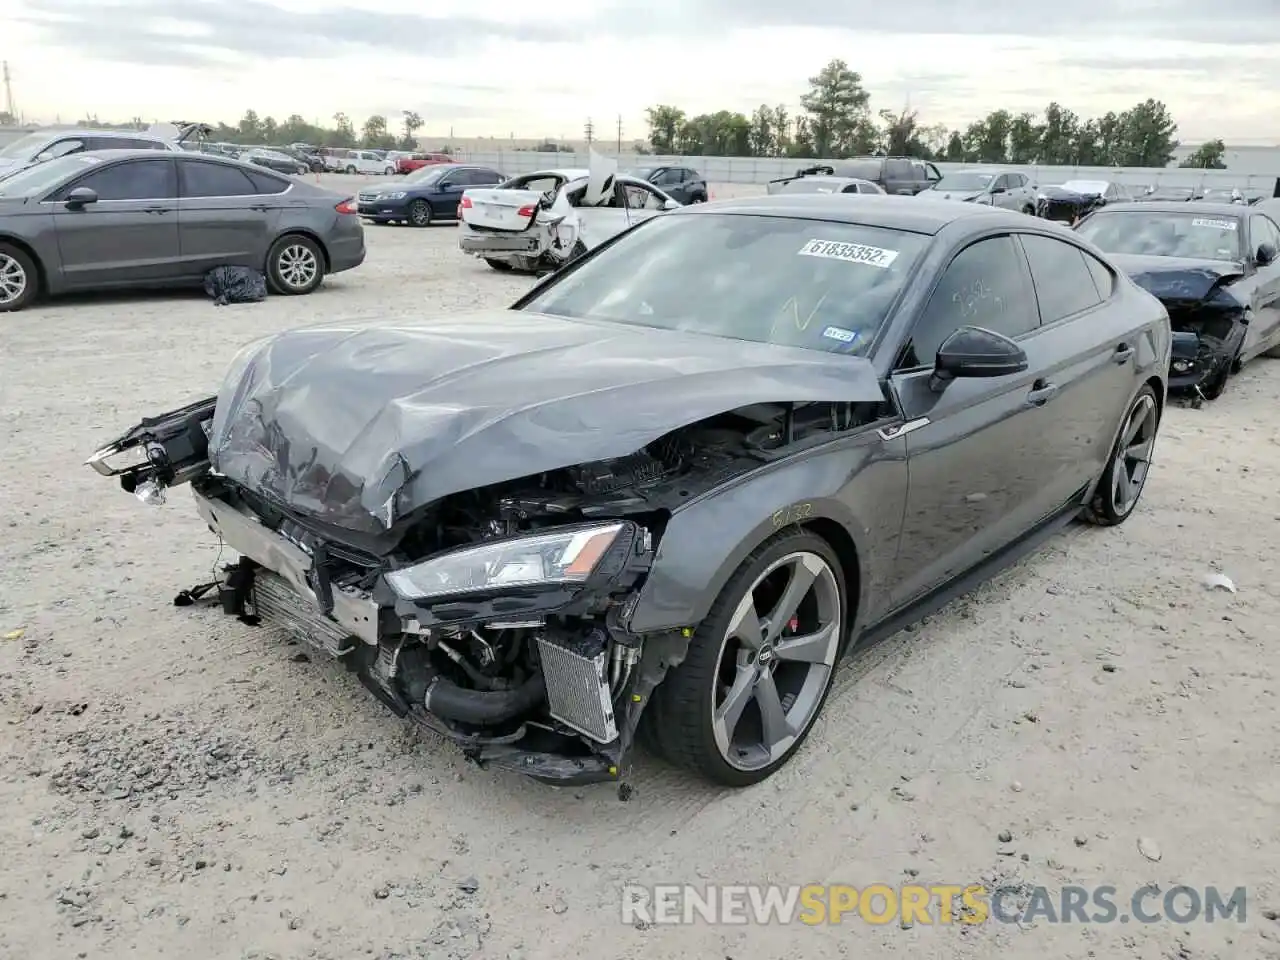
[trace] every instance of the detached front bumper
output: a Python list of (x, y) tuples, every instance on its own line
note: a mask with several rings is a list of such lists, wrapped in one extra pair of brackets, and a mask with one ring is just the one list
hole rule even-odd
[(1174, 331), (1168, 385), (1169, 392), (1191, 391), (1201, 387), (1223, 374), (1224, 368), (1229, 366), (1232, 360), (1225, 345), (1215, 340), (1202, 338), (1193, 332)]

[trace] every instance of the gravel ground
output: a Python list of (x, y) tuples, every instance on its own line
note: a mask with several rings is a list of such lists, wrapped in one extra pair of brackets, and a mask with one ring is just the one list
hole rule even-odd
[[(238, 345), (254, 337), (320, 319), (387, 320), (510, 301), (528, 284), (460, 255), (453, 228), (369, 227), (369, 261), (308, 297), (216, 309), (199, 294), (96, 297), (56, 302), (0, 322), (0, 646), (0, 862), (0, 957), (386, 958), (704, 957), (1243, 958), (1280, 957), (1276, 844), (1280, 844), (1280, 706), (1274, 638), (1280, 608), (1274, 547), (1280, 466), (1280, 364), (1254, 362), (1213, 406), (1169, 409), (1146, 497), (1129, 524), (1112, 531), (1076, 527), (972, 595), (849, 662), (808, 746), (770, 783), (738, 793), (708, 789), (641, 755), (627, 804), (609, 787), (560, 790), (464, 765), (454, 749), (394, 719), (337, 666), (309, 659), (283, 637), (206, 611), (172, 607), (175, 592), (208, 576), (220, 555), (182, 494), (161, 510), (145, 508), (81, 465), (94, 446), (138, 419), (210, 391)], [(1124, 893), (1146, 884), (1249, 886), (1247, 923), (979, 926), (645, 927), (621, 924), (618, 886), (624, 882), (907, 882), (1112, 885)], [(1232, 577), (1238, 593), (1204, 586), (1212, 570)]]

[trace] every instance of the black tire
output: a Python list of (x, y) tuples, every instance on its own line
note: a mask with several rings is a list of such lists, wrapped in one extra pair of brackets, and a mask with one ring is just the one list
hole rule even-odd
[(304, 295), (313, 292), (323, 281), (325, 269), (324, 253), (318, 243), (309, 237), (299, 234), (289, 234), (280, 238), (272, 245), (267, 258), (266, 276), (272, 292), (283, 295)]
[[(1132, 513), (1144, 489), (1161, 418), (1160, 404), (1151, 385), (1144, 385), (1127, 408), (1115, 443), (1098, 483), (1092, 501), (1081, 512), (1082, 519), (1100, 526), (1114, 526), (1124, 522)], [(1145, 409), (1149, 431), (1142, 436), (1145, 460), (1136, 460), (1132, 454), (1140, 453), (1129, 431), (1140, 411)], [(1122, 495), (1117, 473), (1119, 461), (1123, 460), (1128, 482)], [(1132, 481), (1134, 467), (1141, 463), (1141, 475), (1135, 490)]]
[(300, 165), (296, 169), (296, 175), (301, 176), (306, 175), (309, 171), (308, 167)]
[(708, 198), (705, 194), (697, 194), (692, 197), (690, 202), (695, 204), (698, 203), (703, 203), (707, 202)]
[(348, 165), (345, 169), (345, 173), (349, 175), (354, 175), (358, 172), (357, 168), (353, 165)]
[(0, 243), (0, 312), (13, 312), (25, 309), (39, 294), (39, 274), (37, 266), (30, 256), (19, 247), (6, 243)]
[[(772, 536), (745, 559), (722, 590), (708, 614), (693, 632), (685, 660), (665, 676), (642, 716), (644, 743), (668, 760), (719, 784), (742, 787), (763, 781), (790, 760), (808, 736), (829, 695), (837, 661), (833, 662), (819, 693), (815, 682), (816, 706), (785, 752), (753, 770), (729, 764), (717, 743), (713, 719), (717, 695), (723, 680), (722, 652), (730, 649), (729, 633), (735, 613), (751, 591), (760, 586), (759, 578), (786, 557), (800, 553), (817, 557), (829, 568), (836, 586), (840, 622), (833, 628), (837, 634), (845, 633), (848, 589), (839, 560), (826, 540), (806, 530), (795, 529)], [(844, 636), (840, 635), (834, 656), (842, 652)]]
[(409, 209), (409, 225), (416, 227), (427, 227), (432, 223), (433, 213), (431, 206), (426, 200), (418, 199), (411, 202)]
[(485, 258), (485, 262), (493, 269), (500, 272), (509, 272), (514, 269), (511, 263), (491, 258)]
[(1036, 212), (1034, 207), (1030, 205), (1022, 207), (1022, 213), (1029, 216), (1035, 216)]

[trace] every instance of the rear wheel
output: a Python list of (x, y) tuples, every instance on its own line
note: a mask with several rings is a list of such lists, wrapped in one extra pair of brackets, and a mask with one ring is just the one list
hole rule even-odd
[(764, 780), (789, 760), (810, 732), (830, 690), (843, 635), (846, 584), (838, 558), (825, 540), (802, 529), (773, 536), (744, 560), (692, 636), (685, 661), (666, 676), (645, 712), (646, 739), (669, 759), (719, 783), (742, 787)]
[(1153, 388), (1144, 384), (1126, 412), (1121, 430), (1091, 502), (1082, 512), (1082, 518), (1097, 525), (1110, 526), (1121, 524), (1131, 515), (1145, 486), (1160, 421), (1160, 409)]
[(429, 203), (423, 199), (413, 200), (409, 207), (409, 223), (415, 227), (424, 227), (429, 226), (432, 221), (433, 212)]
[(392, 166), (388, 166), (384, 168), (384, 175), (390, 176), (395, 174), (396, 168)]
[(21, 249), (10, 244), (0, 243), (0, 312), (11, 312), (23, 309), (31, 303), (38, 293), (38, 273), (33, 260)]
[(267, 260), (267, 277), (273, 292), (285, 295), (296, 295), (309, 294), (321, 284), (324, 274), (324, 260), (323, 253), (318, 244), (310, 238), (299, 234), (291, 234), (277, 240), (270, 250)]
[(690, 203), (703, 203), (707, 202), (707, 196), (703, 194), (697, 194), (692, 197)]
[(349, 175), (353, 175), (357, 173), (357, 168), (353, 165), (348, 165), (345, 169), (345, 173)]

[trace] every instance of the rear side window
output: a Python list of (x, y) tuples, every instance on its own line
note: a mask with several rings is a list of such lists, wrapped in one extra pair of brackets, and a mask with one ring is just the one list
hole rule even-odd
[(211, 163), (192, 160), (184, 160), (180, 162), (183, 175), (183, 185), (182, 196), (189, 198), (249, 196), (258, 193), (256, 186), (246, 173), (237, 168), (217, 163)]
[(1109, 299), (1114, 291), (1115, 285), (1114, 276), (1108, 267), (1095, 257), (1087, 253), (1083, 255), (1089, 271), (1093, 278), (1095, 286), (1102, 301)]
[(257, 193), (262, 194), (276, 194), (284, 192), (291, 184), (284, 179), (259, 171), (243, 171), (253, 184)]
[(912, 163), (908, 160), (896, 159), (888, 159), (885, 164), (885, 177), (892, 179), (911, 179), (913, 175)]
[(1049, 324), (1096, 306), (1101, 302), (1096, 284), (1083, 252), (1073, 245), (1050, 237), (1024, 234), (1021, 239), (1030, 267), (1043, 324)]

